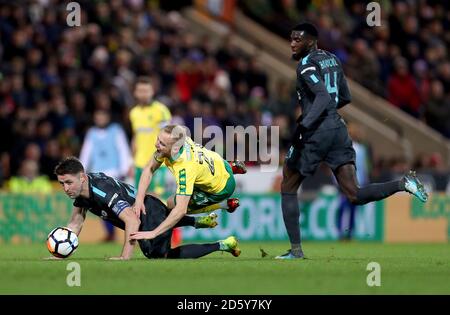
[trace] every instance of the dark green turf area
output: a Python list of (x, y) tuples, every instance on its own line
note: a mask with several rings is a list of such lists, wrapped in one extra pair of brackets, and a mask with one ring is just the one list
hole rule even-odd
[[(416, 244), (400, 245), (373, 243), (334, 243), (306, 242), (303, 246), (309, 259), (292, 261), (279, 261), (272, 258), (287, 249), (287, 243), (265, 243), (250, 242), (241, 244), (242, 254), (237, 259), (226, 253), (217, 253), (195, 260), (148, 260), (139, 252), (132, 261), (106, 261), (105, 257), (118, 255), (121, 249), (119, 244), (95, 245), (81, 244), (76, 253), (68, 259), (59, 261), (48, 261), (41, 259), (48, 256), (45, 244), (25, 245), (0, 245), (0, 294), (450, 294), (450, 246), (445, 244)], [(368, 262), (379, 262), (381, 269), (381, 287), (369, 287), (365, 282), (370, 271), (366, 270)], [(81, 287), (69, 287), (65, 281), (71, 271), (66, 270), (68, 262), (78, 262), (81, 267)], [(260, 246), (270, 255), (261, 258)]]

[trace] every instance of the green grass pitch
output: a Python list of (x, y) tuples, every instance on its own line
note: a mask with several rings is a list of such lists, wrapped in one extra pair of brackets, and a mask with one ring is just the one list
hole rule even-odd
[[(217, 253), (195, 260), (148, 260), (137, 249), (134, 261), (106, 261), (105, 257), (119, 255), (121, 248), (120, 244), (105, 244), (93, 245), (81, 244), (76, 253), (68, 259), (59, 261), (48, 261), (42, 259), (49, 256), (45, 244), (21, 245), (0, 245), (0, 294), (200, 294), (226, 295), (231, 294), (450, 294), (450, 247), (445, 244), (418, 244), (344, 243), (305, 242), (304, 249), (309, 259), (298, 261), (280, 261), (272, 259), (276, 255), (282, 253), (288, 248), (287, 243), (267, 242), (243, 242), (240, 246), (242, 250), (241, 257), (235, 258), (228, 253)], [(374, 261), (381, 265), (381, 287), (369, 287), (365, 281), (370, 272), (366, 270), (368, 263)], [(78, 262), (81, 268), (81, 287), (69, 287), (65, 281), (71, 270), (66, 270), (68, 262)], [(269, 256), (262, 258), (260, 248), (267, 252)]]

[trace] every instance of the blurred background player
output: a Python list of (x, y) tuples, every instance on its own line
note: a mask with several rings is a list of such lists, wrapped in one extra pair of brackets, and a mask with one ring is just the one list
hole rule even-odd
[(163, 163), (167, 166), (175, 178), (177, 185), (176, 194), (168, 198), (167, 205), (171, 211), (169, 216), (153, 231), (143, 233), (142, 237), (149, 239), (156, 237), (170, 229), (187, 213), (191, 214), (196, 213), (208, 212), (218, 209), (225, 209), (230, 213), (234, 212), (239, 205), (239, 200), (235, 198), (230, 198), (234, 191), (236, 186), (234, 174), (242, 174), (246, 173), (245, 165), (237, 161), (230, 163), (224, 160), (218, 153), (208, 150), (200, 145), (193, 142), (191, 138), (187, 137), (185, 128), (178, 125), (168, 125), (162, 129), (157, 138), (155, 155), (145, 167), (140, 180), (134, 208), (137, 214), (146, 212), (144, 204), (145, 192), (151, 181), (154, 173)]
[[(101, 109), (96, 109), (93, 115), (93, 120), (95, 125), (88, 130), (81, 149), (80, 156), (80, 161), (85, 167), (87, 172), (102, 172), (110, 176), (117, 178), (121, 180), (125, 180), (132, 166), (132, 158), (125, 132), (121, 126), (117, 123), (111, 122), (111, 118), (108, 111)], [(114, 226), (106, 220), (104, 222), (107, 233), (106, 241), (113, 241), (115, 237)]]
[[(168, 208), (157, 198), (148, 194), (145, 198), (145, 205), (153, 211), (146, 215), (142, 214), (137, 218), (131, 207), (134, 202), (135, 188), (130, 185), (102, 173), (86, 173), (83, 166), (79, 160), (73, 157), (68, 157), (60, 162), (55, 169), (58, 180), (67, 196), (74, 200), (71, 220), (67, 226), (79, 236), (88, 210), (95, 215), (100, 216), (103, 220), (111, 222), (115, 226), (125, 231), (124, 238), (124, 243), (121, 255), (117, 257), (111, 257), (110, 260), (129, 260), (132, 256), (136, 241), (130, 238), (130, 234), (142, 230), (148, 230), (159, 224), (167, 216)], [(142, 251), (147, 258), (197, 258), (216, 251), (226, 251), (232, 253), (236, 257), (240, 255), (237, 239), (231, 236), (224, 240), (209, 244), (198, 244), (181, 246), (177, 248), (170, 249), (171, 229), (153, 241), (140, 241), (139, 244)], [(180, 221), (178, 226), (192, 226), (196, 228), (214, 228), (217, 224), (214, 217), (208, 216), (195, 218), (186, 216)]]
[[(132, 149), (134, 157), (135, 171), (135, 185), (137, 186), (143, 169), (156, 151), (155, 147), (157, 136), (161, 129), (170, 123), (172, 117), (170, 111), (166, 105), (154, 99), (155, 92), (149, 77), (139, 77), (136, 82), (134, 92), (134, 96), (137, 104), (131, 110), (129, 116), (132, 128), (133, 135), (132, 140)], [(158, 195), (163, 195), (165, 184), (164, 179), (167, 168), (161, 168), (159, 172), (155, 175), (154, 180), (149, 187), (149, 191)]]
[(287, 154), (283, 168), (283, 179), (281, 184), (282, 210), (284, 221), (291, 245), (291, 249), (285, 254), (275, 257), (279, 259), (292, 259), (304, 257), (301, 242), (299, 220), (300, 215), (297, 192), (304, 179), (314, 174), (320, 163), (325, 162), (332, 170), (342, 191), (353, 204), (362, 205), (369, 202), (383, 199), (397, 192), (406, 191), (416, 196), (423, 202), (427, 202), (428, 194), (414, 173), (410, 172), (400, 180), (360, 187), (356, 178), (355, 165), (355, 152), (344, 121), (336, 110), (350, 103), (351, 97), (340, 61), (334, 54), (317, 48), (318, 31), (315, 26), (309, 23), (301, 23), (292, 28), (290, 45), (293, 59), (299, 62), (297, 68), (297, 89), (298, 97), (302, 110), (302, 114), (297, 120), (297, 126), (292, 139), (292, 144)]

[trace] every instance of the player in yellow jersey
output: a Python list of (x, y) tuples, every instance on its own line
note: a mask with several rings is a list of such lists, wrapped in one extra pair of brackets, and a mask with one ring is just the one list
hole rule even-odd
[[(133, 132), (132, 150), (133, 150), (135, 166), (135, 187), (137, 187), (144, 167), (155, 152), (155, 145), (158, 134), (161, 129), (171, 121), (171, 114), (168, 108), (164, 104), (153, 99), (155, 94), (150, 77), (143, 76), (138, 78), (135, 85), (134, 94), (137, 104), (130, 112), (129, 116)], [(161, 198), (165, 193), (165, 179), (168, 172), (166, 167), (161, 167), (154, 177), (149, 189), (157, 197)], [(173, 244), (176, 247), (181, 241), (181, 231), (177, 228), (173, 230), (172, 238)]]
[[(137, 105), (131, 109), (129, 116), (131, 123), (133, 134), (132, 148), (134, 156), (135, 170), (135, 187), (137, 187), (143, 169), (156, 150), (155, 145), (158, 134), (163, 126), (168, 125), (171, 119), (171, 114), (168, 108), (163, 104), (153, 99), (154, 93), (150, 78), (146, 77), (139, 77), (136, 82), (134, 91), (134, 95), (137, 102)], [(158, 195), (164, 194), (164, 181), (166, 168), (162, 168), (155, 176), (151, 186), (150, 190)]]
[(239, 201), (236, 197), (229, 199), (235, 190), (235, 183), (234, 174), (242, 174), (246, 172), (244, 164), (236, 161), (231, 164), (223, 159), (220, 155), (193, 142), (191, 138), (187, 137), (183, 127), (176, 125), (168, 125), (162, 129), (158, 136), (154, 157), (149, 161), (143, 170), (139, 185), (134, 207), (136, 214), (145, 213), (152, 209), (145, 209), (144, 202), (145, 193), (152, 179), (154, 173), (162, 164), (166, 165), (175, 178), (177, 185), (176, 194), (168, 199), (167, 204), (168, 208), (172, 209), (168, 217), (157, 227), (153, 231), (145, 232), (139, 232), (133, 235), (133, 239), (153, 239), (171, 228), (187, 213), (192, 214), (212, 211), (218, 209), (225, 209), (229, 212), (233, 212), (239, 205)]

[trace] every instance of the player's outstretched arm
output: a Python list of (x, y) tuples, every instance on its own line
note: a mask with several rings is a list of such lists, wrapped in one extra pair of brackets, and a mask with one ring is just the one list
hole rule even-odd
[(136, 217), (134, 212), (131, 207), (127, 207), (119, 214), (119, 218), (125, 223), (125, 228), (124, 243), (121, 256), (119, 257), (113, 257), (109, 259), (114, 260), (129, 260), (132, 256), (134, 248), (136, 244), (136, 241), (130, 238), (131, 233), (134, 233), (138, 231), (140, 223), (140, 219)]
[(186, 215), (189, 201), (191, 196), (181, 195), (176, 195), (176, 206), (171, 210), (169, 216), (157, 227), (151, 231), (142, 231), (131, 234), (131, 239), (137, 240), (140, 239), (153, 239), (167, 231), (172, 228), (180, 221), (182, 217)]
[(83, 224), (85, 220), (87, 210), (77, 207), (73, 207), (72, 216), (70, 221), (67, 226), (70, 229), (77, 235), (79, 235), (82, 229)]
[(144, 203), (146, 192), (151, 182), (154, 173), (162, 164), (158, 161), (153, 156), (144, 168), (141, 175), (139, 182), (137, 196), (136, 194), (135, 204), (133, 205), (133, 209), (137, 217), (139, 217), (141, 212), (146, 214), (146, 211)]

